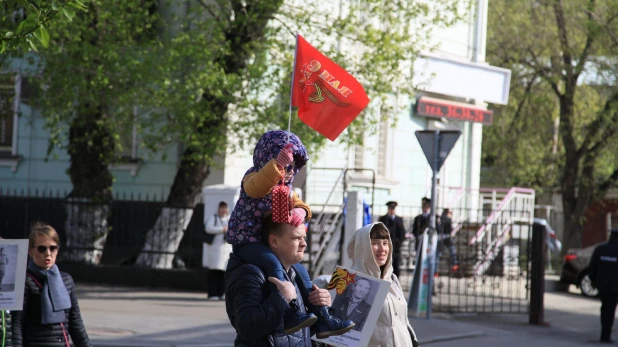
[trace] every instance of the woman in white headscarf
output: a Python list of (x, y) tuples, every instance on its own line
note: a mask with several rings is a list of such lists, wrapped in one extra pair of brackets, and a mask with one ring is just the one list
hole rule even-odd
[(391, 283), (384, 305), (378, 319), (368, 346), (415, 347), (419, 345), (414, 331), (409, 323), (407, 303), (401, 286), (397, 278), (393, 273), (392, 259), (393, 255), (393, 247), (388, 230), (383, 223), (374, 223), (357, 230), (354, 236), (350, 241), (347, 249), (348, 257), (353, 260), (352, 270), (360, 272), (387, 281)]

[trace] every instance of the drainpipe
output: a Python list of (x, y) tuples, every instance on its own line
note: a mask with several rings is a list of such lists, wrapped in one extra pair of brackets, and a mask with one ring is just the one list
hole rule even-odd
[(488, 0), (477, 0), (476, 9), (475, 32), (475, 49), (473, 59), (476, 62), (485, 62), (485, 57), (486, 45), (488, 6)]

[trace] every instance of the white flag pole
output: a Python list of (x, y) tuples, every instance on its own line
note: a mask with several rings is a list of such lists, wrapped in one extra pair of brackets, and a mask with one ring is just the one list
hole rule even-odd
[(289, 111), (288, 128), (288, 132), (291, 132), (292, 107), (292, 102), (294, 87), (295, 75), (296, 71), (296, 67), (298, 48), (298, 34), (297, 32), (296, 39), (296, 44), (295, 49), (294, 60), (292, 76), (290, 92), (290, 104)]

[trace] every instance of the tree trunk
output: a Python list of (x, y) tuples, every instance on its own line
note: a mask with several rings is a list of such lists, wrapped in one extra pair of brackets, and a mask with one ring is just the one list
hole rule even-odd
[(581, 238), (583, 227), (585, 208), (579, 207), (582, 205), (578, 200), (582, 198), (578, 194), (577, 183), (579, 172), (579, 161), (576, 153), (567, 153), (565, 166), (562, 171), (561, 190), (562, 195), (564, 227), (564, 239), (563, 252), (570, 248), (578, 248), (581, 243)]
[(566, 94), (560, 98), (560, 119), (559, 126), (565, 149), (565, 163), (562, 171), (561, 188), (564, 217), (564, 235), (563, 254), (570, 248), (576, 248), (580, 247), (584, 220), (587, 203), (582, 201), (582, 191), (578, 191), (578, 183), (581, 179), (580, 174), (581, 156), (578, 151), (575, 141), (573, 124), (574, 120), (574, 91), (568, 90)]
[(136, 262), (137, 265), (153, 268), (162, 269), (168, 269), (172, 268), (173, 259), (187, 227), (193, 214), (193, 208), (180, 208), (164, 207), (155, 224), (148, 232), (145, 244)]
[(65, 208), (67, 214), (67, 218), (65, 223), (66, 237), (66, 251), (63, 252), (63, 259), (72, 262), (80, 262), (90, 264), (99, 264), (103, 251), (108, 233), (108, 223), (107, 219), (110, 213), (110, 206), (107, 204), (95, 204), (90, 202), (89, 199), (68, 199)]
[(201, 136), (209, 136), (218, 140), (209, 141), (210, 146), (203, 148), (188, 147), (183, 152), (180, 165), (173, 182), (166, 204), (154, 227), (148, 231), (145, 243), (135, 264), (142, 266), (167, 269), (172, 267), (172, 261), (188, 225), (202, 190), (203, 183), (211, 172), (204, 156), (212, 157), (218, 148), (225, 148), (225, 130), (226, 126), (225, 117), (227, 110), (228, 103), (219, 103), (217, 109), (220, 113), (216, 119), (204, 123), (197, 128)]
[(568, 249), (577, 248), (581, 247), (581, 243), (584, 227), (585, 209), (580, 209), (576, 208), (577, 202), (572, 200), (567, 200), (564, 194), (562, 195), (563, 209), (563, 215), (564, 235), (562, 253), (565, 255)]
[[(197, 121), (191, 142), (182, 154), (181, 163), (171, 188), (166, 204), (168, 208), (186, 211), (195, 207), (204, 181), (210, 173), (207, 161), (212, 159), (217, 153), (225, 149), (226, 144), (227, 122), (226, 114), (229, 106), (234, 100), (234, 95), (237, 91), (235, 86), (221, 94), (212, 94), (205, 92), (202, 96), (202, 119)], [(248, 60), (260, 49), (265, 48), (260, 45), (264, 39), (267, 24), (283, 3), (283, 0), (271, 1), (256, 1), (248, 2), (235, 0), (230, 3), (232, 10), (236, 15), (224, 32), (225, 39), (230, 45), (229, 50), (217, 58), (214, 62), (223, 68), (224, 73), (231, 76), (241, 73), (246, 69)], [(162, 213), (154, 227), (148, 232), (145, 245), (136, 263), (143, 266), (153, 266), (169, 268), (187, 225), (176, 225), (166, 224), (167, 217)], [(169, 219), (169, 223), (180, 223), (186, 221), (179, 216)], [(157, 229), (159, 225), (169, 226)]]
[(107, 221), (110, 211), (111, 190), (113, 178), (108, 166), (114, 155), (114, 141), (110, 132), (104, 125), (105, 114), (100, 108), (92, 112), (84, 112), (77, 116), (70, 125), (68, 150), (71, 161), (68, 171), (73, 187), (66, 204), (67, 218), (65, 223), (66, 237), (66, 249), (63, 256), (65, 260), (95, 264), (99, 264), (109, 230)]

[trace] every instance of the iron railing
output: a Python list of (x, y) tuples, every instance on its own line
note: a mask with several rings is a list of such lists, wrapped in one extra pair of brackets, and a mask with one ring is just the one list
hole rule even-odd
[[(33, 222), (39, 221), (47, 223), (56, 229), (61, 239), (59, 261), (81, 261), (95, 264), (110, 265), (133, 265), (141, 252), (148, 232), (155, 223), (166, 203), (158, 196), (135, 194), (115, 194), (110, 203), (102, 204), (83, 200), (69, 199), (67, 192), (11, 190), (0, 190), (0, 236), (4, 238), (28, 238), (30, 228)], [(202, 249), (203, 243), (200, 235), (203, 231), (204, 222), (203, 205), (197, 204), (187, 228), (183, 232), (179, 248), (171, 251), (151, 251), (157, 254), (173, 254), (174, 258), (173, 264), (175, 268), (201, 268)], [(106, 217), (93, 223), (93, 216), (105, 212)], [(160, 243), (167, 242), (167, 238), (161, 238)]]
[[(529, 298), (529, 281), (530, 265), (529, 246), (531, 239), (532, 224), (502, 219), (493, 228), (489, 228), (487, 233), (491, 233), (492, 242), (488, 242), (489, 237), (474, 243), (470, 242), (476, 235), (483, 223), (467, 220), (453, 221), (451, 225), (460, 224), (459, 232), (447, 240), (439, 239), (433, 302), (433, 309), (437, 312), (450, 312), (523, 313), (528, 312)], [(414, 241), (411, 237), (404, 245), (402, 266), (400, 280), (405, 291), (410, 291), (416, 258)], [(458, 211), (460, 215), (487, 215), (491, 213), (483, 209)], [(508, 212), (515, 214), (522, 214), (526, 211), (513, 210)]]

